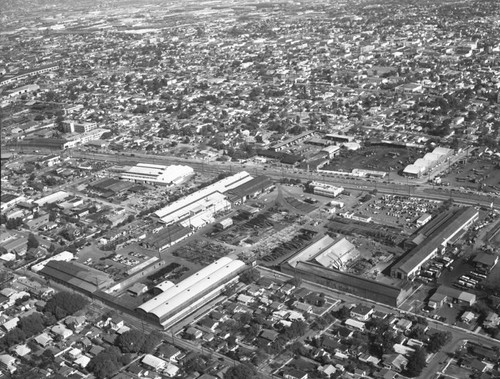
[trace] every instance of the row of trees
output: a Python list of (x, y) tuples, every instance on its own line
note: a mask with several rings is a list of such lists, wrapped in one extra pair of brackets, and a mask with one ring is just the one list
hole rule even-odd
[(122, 334), (116, 338), (114, 345), (104, 350), (91, 359), (86, 369), (91, 372), (98, 378), (102, 379), (110, 376), (117, 372), (122, 366), (131, 362), (133, 354), (139, 353), (141, 354), (148, 353), (152, 353), (155, 349), (162, 341), (161, 336), (156, 333), (145, 334), (137, 330), (131, 330)]

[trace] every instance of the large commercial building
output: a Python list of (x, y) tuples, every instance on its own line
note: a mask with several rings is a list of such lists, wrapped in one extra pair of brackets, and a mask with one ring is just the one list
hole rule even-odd
[(167, 286), (166, 290), (140, 306), (137, 309), (138, 314), (142, 317), (157, 323), (166, 328), (174, 324), (181, 319), (218, 295), (227, 284), (237, 279), (240, 272), (244, 270), (245, 266), (244, 262), (226, 257), (224, 257), (197, 272), (174, 286)]
[(148, 248), (156, 250), (160, 252), (190, 236), (192, 233), (191, 229), (178, 224), (169, 225), (157, 232), (150, 234), (140, 243)]
[(163, 223), (167, 224), (180, 223), (184, 226), (195, 228), (201, 227), (213, 221), (213, 216), (218, 212), (230, 209), (231, 204), (227, 199), (225, 193), (253, 179), (248, 173), (243, 171), (218, 181), (177, 201), (155, 212), (155, 216)]
[(61, 261), (50, 261), (40, 270), (40, 274), (50, 279), (63, 284), (68, 287), (90, 294), (103, 289), (109, 287), (113, 282), (109, 275), (89, 267), (76, 263)]
[(406, 166), (402, 173), (408, 176), (419, 177), (438, 164), (445, 160), (453, 154), (453, 151), (454, 150), (440, 147), (436, 147), (432, 153), (428, 153), (422, 158), (417, 159), (414, 163)]
[(275, 187), (273, 182), (266, 176), (261, 175), (254, 178), (228, 191), (228, 200), (233, 204), (240, 204), (244, 202), (250, 198), (254, 198), (266, 192), (272, 191)]
[(424, 226), (428, 231), (426, 238), (418, 245), (401, 258), (391, 269), (391, 276), (400, 279), (413, 279), (424, 263), (436, 256), (440, 250), (444, 249), (449, 244), (453, 244), (462, 234), (465, 231), (477, 220), (479, 213), (474, 207), (463, 208), (455, 212), (451, 212), (436, 220), (437, 224), (431, 223)]
[(356, 248), (350, 242), (345, 239), (336, 241), (327, 235), (302, 250), (287, 261), (281, 265), (281, 271), (290, 275), (313, 281), (337, 290), (346, 292), (379, 302), (393, 306), (399, 306), (411, 293), (412, 288), (411, 283), (406, 283), (402, 286), (396, 286), (384, 284), (376, 281), (340, 271), (339, 268), (342, 268), (359, 254)]
[(385, 284), (376, 281), (322, 266), (312, 262), (299, 261), (294, 268), (288, 262), (281, 265), (281, 271), (285, 273), (321, 284), (336, 290), (352, 294), (378, 302), (397, 307), (402, 304), (405, 300), (412, 292), (412, 288), (411, 283), (406, 283), (402, 286), (397, 286)]
[(143, 183), (168, 185), (177, 184), (194, 174), (194, 170), (188, 166), (175, 165), (169, 166), (140, 163), (130, 168), (121, 175), (121, 179)]

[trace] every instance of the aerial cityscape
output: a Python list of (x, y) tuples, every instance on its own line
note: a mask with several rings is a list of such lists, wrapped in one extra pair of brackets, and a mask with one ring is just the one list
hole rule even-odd
[(186, 0), (3, 0), (0, 15), (0, 130), (1, 134), (0, 259), (0, 378), (17, 379), (167, 379), (406, 379), (500, 379), (500, 21), (499, 0), (316, 0), (300, 1)]

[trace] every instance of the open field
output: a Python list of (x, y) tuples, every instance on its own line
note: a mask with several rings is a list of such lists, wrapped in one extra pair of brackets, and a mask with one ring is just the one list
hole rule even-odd
[(353, 151), (342, 152), (339, 156), (333, 159), (329, 165), (322, 167), (326, 170), (345, 171), (350, 171), (355, 168), (382, 171), (393, 171), (397, 172), (402, 169), (407, 165), (412, 163), (417, 159), (423, 156), (424, 154), (414, 149), (406, 149), (393, 147), (377, 146), (372, 146)]

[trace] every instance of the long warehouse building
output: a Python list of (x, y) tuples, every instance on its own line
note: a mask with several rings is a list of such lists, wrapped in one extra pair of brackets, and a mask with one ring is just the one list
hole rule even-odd
[(445, 248), (447, 244), (452, 243), (461, 235), (460, 233), (466, 230), (478, 219), (479, 213), (476, 209), (472, 207), (459, 209), (454, 214), (447, 218), (447, 222), (442, 225), (420, 244), (411, 250), (398, 261), (391, 269), (391, 276), (400, 279), (411, 279), (416, 276), (423, 264), (434, 257), (441, 249)]
[[(207, 211), (215, 213), (228, 208), (230, 204), (225, 197), (220, 195), (253, 179), (248, 172), (243, 171), (220, 180), (200, 190), (174, 202), (171, 204), (155, 212), (156, 217), (162, 222), (168, 225), (177, 222), (186, 221), (191, 217), (203, 212), (203, 217), (208, 217)], [(195, 218), (192, 218), (191, 223), (195, 223)]]
[(161, 325), (165, 328), (170, 326), (219, 294), (226, 284), (237, 279), (239, 274), (245, 267), (245, 262), (224, 257), (199, 271), (173, 287), (169, 288), (164, 292), (138, 307), (137, 310), (141, 316)]

